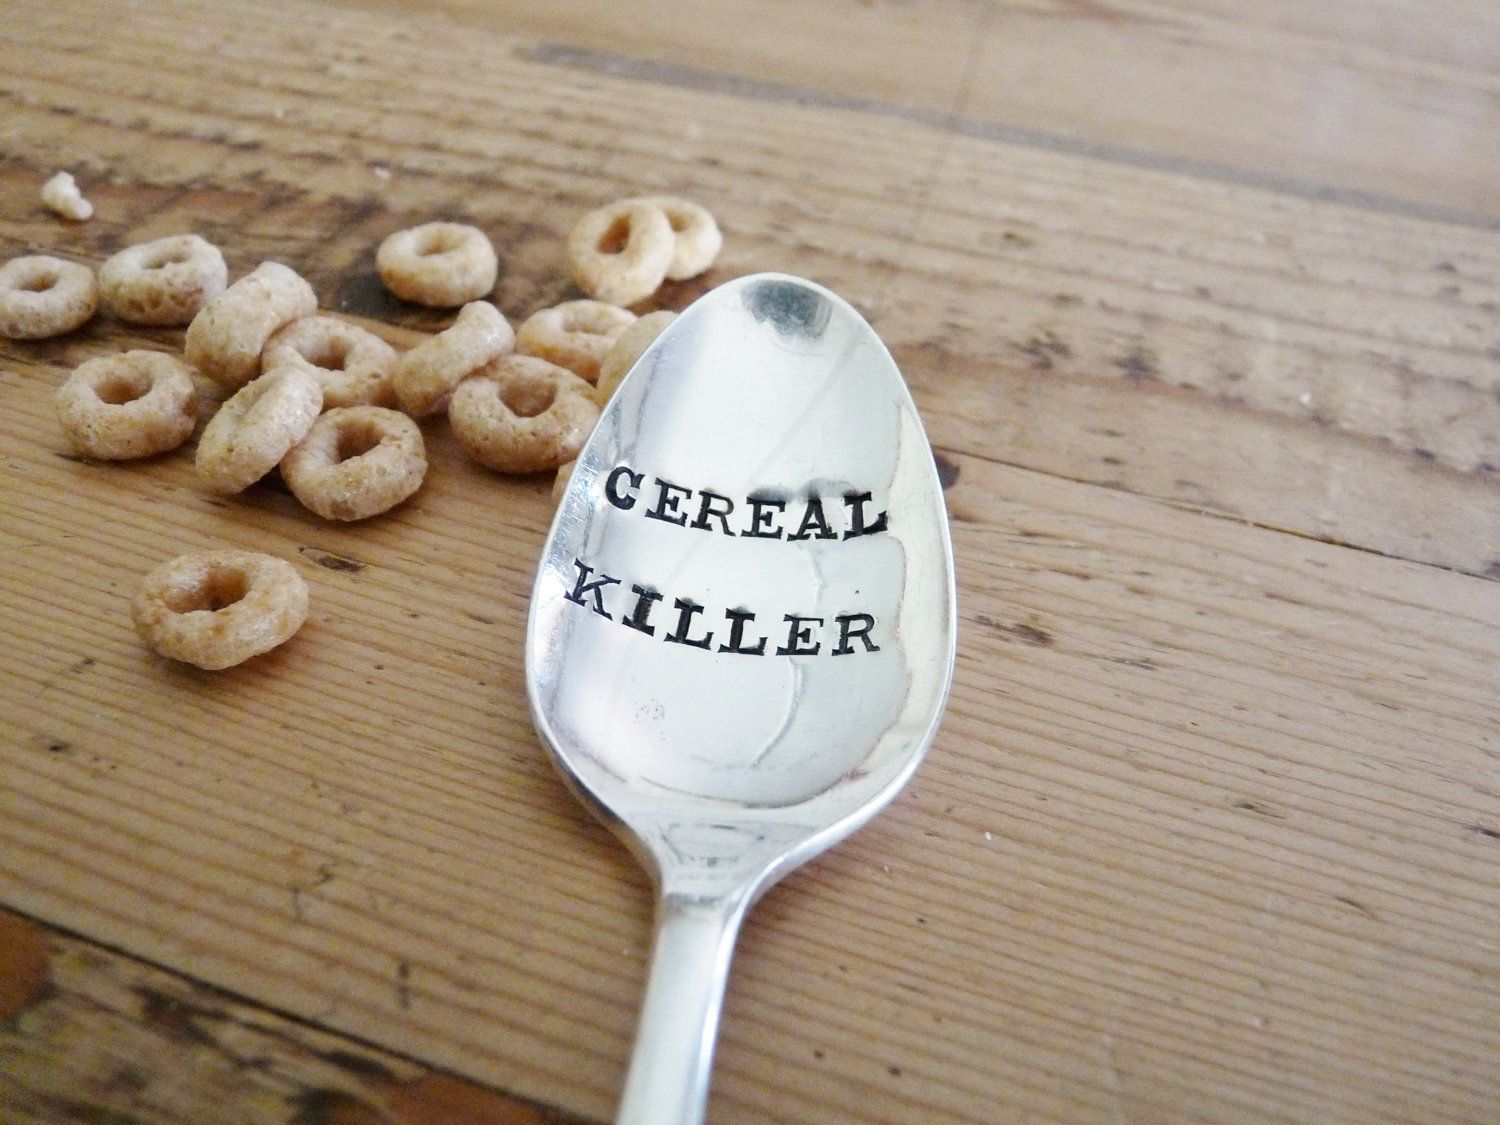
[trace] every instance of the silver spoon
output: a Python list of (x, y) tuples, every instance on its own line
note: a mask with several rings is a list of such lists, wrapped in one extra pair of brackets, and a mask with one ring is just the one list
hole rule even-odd
[(953, 561), (944, 504), (928, 442), (900, 373), (872, 329), (848, 304), (815, 283), (764, 273), (729, 282), (692, 304), (647, 350), (618, 389), (577, 463), (544, 549), (531, 603), (526, 650), (527, 689), (536, 727), (571, 787), (632, 849), (656, 879), (659, 898), (650, 978), (617, 1121), (625, 1125), (672, 1125), (702, 1121), (718, 1019), (735, 935), (748, 906), (783, 875), (851, 833), (888, 802), (912, 774), (935, 733), (951, 680), (956, 636)]

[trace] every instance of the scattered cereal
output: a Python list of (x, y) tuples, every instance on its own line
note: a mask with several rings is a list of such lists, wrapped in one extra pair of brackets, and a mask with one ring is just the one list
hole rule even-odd
[(571, 275), (580, 288), (591, 296), (617, 305), (629, 305), (650, 296), (660, 287), (673, 261), (674, 243), (671, 222), (660, 206), (626, 199), (588, 212), (577, 222), (567, 236), (566, 253)]
[(321, 416), (300, 443), (288, 452), (281, 463), (282, 476), (295, 496), (312, 511), (326, 519), (348, 521), (363, 519), (385, 512), (418, 491), (428, 466), (421, 431), (413, 420), (398, 411), (371, 406), (335, 408)]
[(200, 437), (195, 459), (196, 468), (207, 487), (219, 493), (239, 492), (268, 473), (310, 429), (322, 408), (322, 389), (314, 375), (296, 368), (285, 367), (270, 372), (245, 385), (220, 407)]
[(69, 172), (59, 171), (42, 186), (41, 195), (43, 204), (61, 217), (74, 221), (84, 221), (89, 219), (94, 211), (92, 204), (83, 196), (74, 178)]
[(664, 212), (673, 231), (674, 245), (672, 260), (666, 271), (666, 278), (672, 280), (684, 280), (695, 276), (709, 269), (722, 247), (722, 235), (712, 214), (699, 204), (677, 197), (657, 196), (640, 198), (632, 201), (656, 206)]
[(138, 350), (95, 358), (80, 364), (56, 392), (54, 402), (64, 435), (75, 450), (83, 455), (106, 460), (122, 460), (150, 456), (176, 448), (190, 437), (196, 423), (198, 397), (190, 366), (175, 357), (154, 351)]
[(538, 357), (565, 368), (592, 384), (598, 379), (601, 362), (612, 344), (637, 318), (627, 310), (601, 301), (584, 299), (565, 302), (533, 314), (523, 322), (516, 335), (516, 349), (519, 353)]
[(488, 237), (475, 226), (449, 222), (434, 222), (390, 234), (381, 244), (376, 255), (377, 271), (387, 288), (398, 297), (430, 307), (455, 307), (486, 296), (494, 287), (498, 272), (498, 260)]
[(98, 304), (98, 291), (93, 271), (86, 266), (46, 255), (32, 255), (15, 258), (0, 266), (0, 336), (15, 339), (41, 339), (63, 334), (80, 326), (92, 316)]
[(220, 249), (194, 233), (170, 236), (126, 248), (107, 259), (99, 271), (100, 298), (107, 312), (128, 323), (159, 326), (188, 325), (205, 303), (221, 295), (227, 284), (227, 267)]
[(456, 385), (482, 365), (513, 350), (516, 337), (508, 322), (494, 305), (480, 301), (465, 305), (451, 326), (415, 347), (398, 360), (393, 377), (394, 389), (401, 408), (414, 417), (423, 417), (443, 408)]
[(330, 316), (313, 316), (294, 321), (278, 330), (269, 340), (262, 354), (262, 370), (269, 371), (288, 366), (296, 367), (313, 375), (322, 386), (324, 409), (358, 405), (391, 406), (396, 400), (391, 378), (397, 361), (397, 352), (389, 343), (360, 326)]
[(266, 555), (234, 549), (182, 555), (158, 566), (146, 576), (130, 608), (135, 627), (147, 645), (164, 656), (211, 670), (227, 668), (274, 648), (290, 638), (305, 621), (308, 609), (308, 586), (288, 562)]
[(299, 318), (310, 316), (316, 311), (316, 297), (310, 285), (288, 266), (266, 261), (204, 305), (188, 327), (185, 340), (185, 356), (190, 363), (226, 389), (235, 390), (250, 381), (259, 371), (261, 353), (271, 335), (280, 327)]
[(449, 416), (455, 436), (474, 458), (487, 467), (503, 472), (522, 473), (553, 469), (576, 457), (600, 414), (587, 383), (569, 371), (537, 357), (513, 354), (491, 362), (456, 388), (449, 405)]
[(622, 332), (610, 347), (600, 365), (594, 396), (601, 407), (606, 405), (624, 377), (648, 347), (675, 318), (676, 314), (665, 309), (642, 316)]

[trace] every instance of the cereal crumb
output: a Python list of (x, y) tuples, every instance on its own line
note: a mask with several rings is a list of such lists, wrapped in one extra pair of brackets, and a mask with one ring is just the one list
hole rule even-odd
[(41, 197), (43, 204), (62, 217), (74, 221), (85, 221), (92, 216), (94, 209), (91, 203), (84, 198), (74, 178), (69, 172), (59, 171), (42, 186)]
[(383, 182), (391, 180), (392, 172), (390, 168), (382, 165), (373, 165), (371, 170), (376, 179)]

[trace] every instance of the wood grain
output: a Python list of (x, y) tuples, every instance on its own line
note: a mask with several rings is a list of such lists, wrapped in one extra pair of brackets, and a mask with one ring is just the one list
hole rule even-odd
[(0, 910), (0, 981), (23, 980), (37, 984), (25, 1007), (5, 1010), (0, 1030), (0, 1107), (7, 1125), (30, 1125), (60, 1121), (126, 1125), (137, 1122), (176, 1125), (562, 1125), (568, 1117), (427, 1069), (407, 1059), (316, 1028), (96, 944)]
[[(223, 245), (236, 274), (271, 256), (304, 270), (327, 306), (417, 332), (443, 322), (384, 297), (370, 270), (378, 238), (417, 219), (462, 215), (489, 229), (506, 263), (495, 299), (513, 317), (571, 293), (558, 268), (562, 233), (583, 206), (630, 190), (676, 190), (714, 204), (730, 235), (724, 261), (707, 278), (663, 291), (670, 307), (733, 275), (774, 266), (818, 277), (863, 307), (906, 371), (950, 484), (962, 614), (959, 673), (945, 727), (911, 789), (872, 826), (768, 895), (752, 916), (734, 969), (711, 1111), (714, 1120), (973, 1121), (1483, 1120), (1500, 1098), (1500, 775), (1495, 718), (1500, 586), (1479, 576), (1496, 563), (1500, 234), (1079, 155), (858, 107), (820, 106), (549, 61), (535, 41), (480, 28), (271, 0), (257, 8), (122, 3), (106, 27), (68, 4), (12, 4), (0, 74), (0, 251), (43, 246), (89, 262), (141, 237), (194, 228)], [(433, 467), (425, 490), (393, 514), (357, 527), (326, 526), (272, 485), (227, 502), (199, 491), (184, 453), (133, 466), (92, 465), (67, 455), (51, 420), (50, 391), (81, 358), (126, 346), (180, 347), (180, 334), (96, 322), (68, 339), (0, 350), (0, 902), (288, 1017), (568, 1113), (604, 1118), (618, 1088), (644, 973), (650, 894), (628, 855), (569, 798), (535, 742), (521, 691), (521, 617), (550, 508), (546, 479), (500, 480), (466, 462), (439, 422), (426, 425)], [(137, 577), (164, 556), (200, 545), (266, 549), (295, 561), (314, 590), (311, 622), (288, 647), (221, 676), (180, 669), (142, 653), (124, 609)], [(98, 218), (67, 228), (44, 214), (33, 193), (54, 165), (80, 171)], [(193, 1118), (195, 1086), (171, 1110)]]
[[(227, 63), (211, 80), (176, 44), (177, 25), (120, 17), (132, 50), (106, 54), (96, 33), (49, 9), (24, 10), (12, 37), (25, 49), (0, 77), (17, 144), (126, 181), (94, 188), (112, 206), (84, 231), (65, 231), (63, 245), (93, 256), (180, 213), (249, 256), (283, 256), (311, 274), (326, 302), (375, 316), (401, 315), (372, 279), (369, 248), (394, 227), (438, 212), (464, 215), (492, 228), (508, 265), (496, 299), (515, 316), (570, 293), (557, 269), (557, 246), (575, 214), (603, 198), (641, 189), (680, 191), (714, 201), (731, 236), (722, 266), (704, 281), (666, 291), (664, 301), (679, 306), (706, 284), (758, 268), (793, 266), (843, 292), (868, 312), (914, 384), (938, 442), (1031, 469), (1146, 494), (1283, 529), (1480, 574), (1496, 566), (1500, 532), (1500, 235), (1005, 144), (868, 113), (815, 109), (577, 72), (528, 60), (523, 44), (428, 26), (416, 43), (400, 23), (289, 8), (277, 19), (292, 41), (317, 29), (317, 50), (301, 55), (212, 10), (185, 21), (202, 42), (223, 42)], [(13, 212), (33, 216), (12, 237), (56, 246), (56, 225), (29, 196), (41, 168), (12, 158), (1, 180)], [(428, 72), (445, 65), (485, 77), (464, 100)], [(68, 60), (81, 56), (110, 88), (68, 79)], [(392, 87), (389, 67), (411, 77)]]
[[(494, 32), (520, 33), (543, 41), (542, 54), (584, 68), (725, 89), (753, 89), (800, 101), (845, 106), (875, 103), (900, 113), (1048, 148), (1238, 183), (1495, 227), (1500, 220), (1500, 150), (1492, 141), (1500, 125), (1500, 17), (1482, 0), (1443, 0), (1433, 3), (1276, 0), (1248, 5), (1227, 0), (776, 0), (727, 0), (665, 13), (649, 0), (611, 0), (545, 6), (502, 0), (440, 0), (434, 7), (457, 22)], [(337, 0), (356, 11), (400, 11), (397, 0)]]

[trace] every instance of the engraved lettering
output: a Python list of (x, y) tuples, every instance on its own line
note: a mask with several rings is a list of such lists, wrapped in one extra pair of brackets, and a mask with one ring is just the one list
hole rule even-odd
[(855, 651), (850, 642), (856, 638), (862, 641), (865, 652), (879, 651), (878, 647), (871, 639), (869, 635), (875, 624), (875, 618), (868, 613), (858, 612), (837, 615), (836, 620), (839, 626), (839, 643), (830, 651), (833, 656), (849, 654)]
[(686, 513), (679, 511), (679, 503), (693, 494), (693, 490), (670, 483), (658, 477), (654, 482), (658, 487), (658, 496), (655, 506), (644, 513), (647, 517), (679, 526), (685, 526), (687, 519)]
[(789, 623), (787, 644), (776, 649), (776, 655), (816, 655), (820, 649), (820, 643), (813, 639), (812, 623), (822, 627), (824, 622), (823, 618), (786, 614), (782, 619)]
[[(707, 490), (700, 490), (701, 502), (697, 518), (690, 524), (693, 528), (711, 531), (713, 530), (708, 521), (712, 517), (718, 519), (723, 533), (728, 536), (734, 534), (729, 525), (728, 517), (734, 509), (733, 501), (729, 498)], [(722, 507), (717, 506), (721, 503)]]
[(873, 523), (867, 524), (864, 509), (864, 505), (872, 500), (872, 494), (868, 492), (851, 492), (844, 493), (843, 501), (850, 510), (850, 529), (844, 533), (844, 540), (885, 531), (888, 525), (888, 512), (882, 511)]
[(728, 644), (719, 645), (719, 652), (759, 656), (764, 654), (768, 638), (762, 636), (754, 647), (747, 647), (743, 645), (744, 634), (747, 623), (754, 620), (756, 614), (742, 609), (727, 609), (724, 615), (732, 621)]
[(780, 539), (783, 535), (783, 529), (775, 523), (776, 515), (784, 511), (786, 501), (777, 499), (750, 497), (746, 499), (751, 509), (750, 525), (748, 529), (740, 533), (742, 537)]
[(824, 539), (837, 539), (838, 535), (829, 525), (826, 519), (821, 499), (817, 495), (809, 498), (802, 520), (796, 532), (788, 536), (788, 540), (797, 541), (813, 538)]
[(694, 616), (703, 611), (703, 606), (689, 599), (677, 598), (673, 605), (680, 611), (675, 629), (662, 639), (667, 642), (682, 644), (692, 647), (705, 649), (709, 648), (713, 635), (712, 631), (699, 638), (689, 638), (688, 633)]
[(613, 584), (620, 584), (620, 580), (603, 573), (592, 582), (588, 581), (589, 576), (594, 573), (593, 569), (585, 564), (581, 560), (575, 559), (575, 564), (579, 572), (572, 591), (564, 595), (567, 600), (579, 605), (586, 605), (584, 594), (593, 593), (593, 610), (607, 619), (612, 619), (610, 614), (605, 610), (602, 595), (602, 589)]
[(639, 596), (630, 616), (621, 619), (621, 624), (650, 636), (655, 635), (655, 628), (647, 623), (650, 612), (655, 603), (662, 600), (663, 595), (653, 589), (639, 585), (632, 585), (632, 591)]
[[(622, 464), (612, 470), (606, 480), (605, 494), (610, 503), (621, 510), (628, 510), (635, 506), (636, 500), (635, 491), (640, 487), (645, 475), (631, 471), (628, 466)], [(622, 478), (629, 481), (629, 491), (620, 491), (618, 485)]]

